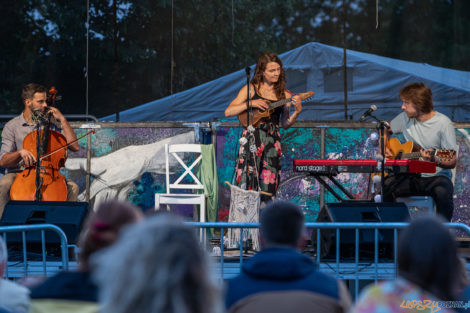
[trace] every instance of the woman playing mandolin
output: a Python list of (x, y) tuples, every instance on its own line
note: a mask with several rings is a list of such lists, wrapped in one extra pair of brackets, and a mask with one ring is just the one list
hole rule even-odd
[[(236, 169), (236, 182), (241, 188), (251, 190), (260, 190), (271, 194), (275, 196), (279, 183), (281, 168), (281, 140), (279, 130), (279, 125), (286, 129), (293, 125), (302, 110), (300, 96), (292, 94), (286, 90), (285, 73), (281, 61), (275, 53), (263, 53), (258, 59), (254, 74), (249, 87), (250, 103), (253, 109), (253, 115), (250, 119), (255, 128), (245, 128), (240, 139), (239, 154)], [(237, 97), (232, 101), (225, 111), (226, 117), (239, 115), (241, 122), (246, 126), (242, 117), (247, 118), (247, 99), (248, 95), (247, 86), (244, 86), (239, 92)], [(269, 106), (283, 99), (287, 99), (284, 104), (273, 109)], [(296, 110), (292, 115), (288, 114), (292, 102)], [(266, 201), (272, 198), (262, 194), (262, 200)]]
[[(10, 198), (10, 190), (17, 173), (21, 171), (19, 166), (32, 167), (36, 162), (36, 155), (31, 152), (23, 148), (23, 141), (27, 135), (35, 130), (36, 126), (33, 120), (35, 116), (39, 115), (44, 116), (50, 115), (61, 125), (51, 125), (51, 130), (61, 130), (68, 144), (77, 139), (75, 133), (62, 113), (56, 108), (47, 106), (46, 98), (47, 89), (43, 86), (31, 82), (22, 89), (22, 97), (24, 104), (24, 111), (18, 116), (9, 121), (5, 126), (2, 132), (2, 143), (0, 153), (0, 166), (6, 169), (6, 173), (0, 180), (0, 218), (5, 205)], [(76, 202), (78, 194), (78, 186), (71, 181), (67, 181), (67, 200)], [(68, 147), (71, 151), (79, 151), (79, 142), (75, 142)]]

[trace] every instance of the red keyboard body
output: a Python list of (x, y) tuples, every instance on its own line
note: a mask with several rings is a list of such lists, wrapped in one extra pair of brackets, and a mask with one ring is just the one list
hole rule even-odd
[[(375, 173), (380, 172), (377, 166), (378, 161), (373, 159), (367, 160), (335, 159), (295, 159), (293, 165), (295, 172), (305, 172), (313, 174), (334, 175), (340, 173)], [(385, 171), (388, 173), (435, 173), (436, 169), (436, 164), (432, 162), (416, 160), (385, 160)]]

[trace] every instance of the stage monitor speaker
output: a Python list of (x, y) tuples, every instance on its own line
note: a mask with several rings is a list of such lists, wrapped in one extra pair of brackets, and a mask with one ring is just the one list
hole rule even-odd
[[(78, 240), (78, 236), (82, 226), (83, 222), (88, 210), (88, 202), (71, 202), (49, 201), (9, 201), (6, 205), (3, 215), (0, 221), (0, 226), (24, 225), (39, 224), (54, 224), (63, 230), (67, 238), (69, 244), (74, 244)], [(26, 232), (26, 237), (27, 243), (41, 243), (41, 235), (40, 231)], [(22, 237), (21, 233), (7, 233), (7, 242), (12, 243), (18, 242), (21, 243)], [(60, 243), (59, 236), (52, 232), (45, 232), (46, 238), (46, 243)]]
[[(328, 203), (321, 209), (316, 222), (355, 222), (359, 223), (404, 222), (409, 221), (410, 215), (408, 207), (403, 203), (378, 203), (366, 201), (345, 201), (338, 203)], [(355, 250), (355, 229), (340, 230), (340, 257), (343, 259), (354, 258)], [(359, 241), (360, 259), (370, 259), (374, 254), (374, 229), (364, 229), (359, 231)], [(336, 230), (321, 230), (321, 258), (331, 259), (336, 257)], [(394, 239), (393, 230), (379, 230), (378, 234), (379, 246), (379, 258), (393, 259), (393, 241)], [(316, 230), (312, 234), (312, 241), (316, 249)]]

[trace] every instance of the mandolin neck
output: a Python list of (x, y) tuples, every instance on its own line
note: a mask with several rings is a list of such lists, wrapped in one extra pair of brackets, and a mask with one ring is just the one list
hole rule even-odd
[(281, 106), (286, 104), (287, 103), (291, 100), (291, 98), (288, 98), (284, 99), (274, 102), (270, 104), (269, 105), (269, 109), (274, 109)]

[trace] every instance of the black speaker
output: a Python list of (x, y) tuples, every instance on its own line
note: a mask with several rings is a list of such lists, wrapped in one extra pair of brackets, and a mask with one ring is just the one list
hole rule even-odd
[[(49, 201), (9, 201), (5, 207), (3, 215), (0, 221), (0, 226), (24, 225), (39, 224), (54, 224), (63, 230), (67, 238), (69, 244), (73, 244), (77, 241), (83, 222), (88, 210), (88, 202), (71, 202)], [(26, 237), (27, 243), (41, 243), (41, 235), (40, 231), (26, 232)], [(7, 241), (10, 243), (18, 243), (22, 241), (22, 233), (7, 233)], [(61, 243), (59, 238), (54, 232), (46, 231), (46, 243)]]
[[(409, 221), (410, 216), (408, 207), (403, 203), (378, 203), (366, 201), (345, 201), (338, 203), (327, 203), (320, 211), (316, 222), (355, 222), (359, 223), (402, 222)], [(359, 231), (359, 260), (370, 260), (374, 255), (374, 229), (363, 229)], [(320, 253), (322, 258), (331, 259), (336, 258), (336, 230), (328, 230), (324, 229), (320, 231), (321, 248)], [(347, 230), (340, 230), (340, 257), (342, 260), (355, 258), (355, 229), (349, 229)], [(379, 250), (379, 257), (383, 259), (393, 259), (393, 243), (394, 237), (393, 230), (379, 230), (378, 234)], [(312, 234), (312, 243), (316, 249), (317, 234), (316, 230)]]

